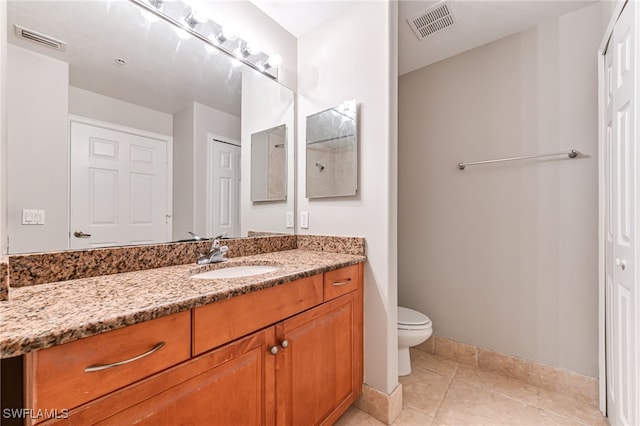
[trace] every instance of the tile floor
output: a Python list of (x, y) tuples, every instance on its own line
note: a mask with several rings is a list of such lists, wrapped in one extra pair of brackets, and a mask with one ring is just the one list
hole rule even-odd
[[(394, 424), (411, 426), (510, 425), (554, 426), (559, 425), (605, 426), (607, 422), (594, 405), (561, 393), (545, 390), (490, 371), (480, 370), (470, 366), (435, 356), (417, 349), (411, 349), (412, 365), (412, 375), (399, 378), (403, 386), (403, 412)], [(375, 426), (384, 424), (355, 407), (351, 407), (337, 422), (335, 426)]]

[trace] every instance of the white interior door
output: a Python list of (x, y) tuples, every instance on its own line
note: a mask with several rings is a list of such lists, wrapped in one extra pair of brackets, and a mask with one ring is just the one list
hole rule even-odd
[(88, 124), (72, 122), (70, 132), (71, 159), (70, 188), (70, 248), (75, 249), (121, 245), (166, 242), (170, 232), (167, 208), (168, 186), (167, 142)]
[(232, 143), (221, 141), (211, 137), (209, 141), (209, 157), (208, 165), (210, 178), (208, 192), (210, 194), (208, 206), (209, 227), (207, 231), (209, 236), (216, 236), (225, 233), (230, 237), (241, 237), (240, 214), (240, 194), (241, 172), (240, 166), (241, 150), (239, 145)]
[(639, 236), (637, 230), (638, 215), (637, 203), (638, 195), (636, 182), (638, 160), (636, 147), (637, 121), (636, 98), (637, 81), (636, 50), (636, 4), (630, 0), (623, 11), (614, 29), (605, 60), (606, 109), (605, 116), (606, 131), (604, 152), (605, 158), (605, 304), (605, 336), (607, 371), (607, 414), (612, 425), (636, 425), (640, 423), (639, 409), (640, 405), (638, 387), (640, 380), (638, 345), (640, 330), (638, 314), (638, 254), (636, 248)]

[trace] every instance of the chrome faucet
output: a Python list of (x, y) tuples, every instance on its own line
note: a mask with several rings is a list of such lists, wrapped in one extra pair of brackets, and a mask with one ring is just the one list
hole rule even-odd
[(196, 241), (204, 240), (206, 238), (203, 238), (191, 231), (188, 231), (188, 235), (189, 233), (193, 238)]
[(221, 246), (220, 239), (226, 236), (226, 233), (224, 233), (214, 238), (209, 253), (205, 254), (201, 254), (198, 258), (196, 262), (199, 265), (222, 262), (227, 260), (226, 254), (229, 248), (225, 245)]

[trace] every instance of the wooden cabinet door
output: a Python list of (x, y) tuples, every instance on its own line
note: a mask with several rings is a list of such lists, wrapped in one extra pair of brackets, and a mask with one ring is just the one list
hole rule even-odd
[(210, 369), (183, 382), (108, 419), (103, 424), (120, 425), (124, 424), (147, 425), (274, 425), (273, 381), (274, 357), (267, 351), (274, 340), (268, 338), (269, 333), (264, 331), (259, 333), (245, 345), (231, 344), (204, 356), (217, 359)]
[(275, 422), (275, 386), (274, 381), (275, 357), (268, 352), (275, 341), (274, 326), (263, 330), (200, 356), (180, 365), (71, 411), (69, 419), (60, 421), (65, 425), (85, 425), (90, 424), (113, 425), (261, 425), (273, 426)]
[(276, 333), (279, 344), (279, 351), (276, 357), (277, 421), (279, 425), (305, 425), (332, 424), (360, 394), (362, 389), (362, 308), (361, 291), (354, 291), (315, 308), (284, 321), (276, 326)]

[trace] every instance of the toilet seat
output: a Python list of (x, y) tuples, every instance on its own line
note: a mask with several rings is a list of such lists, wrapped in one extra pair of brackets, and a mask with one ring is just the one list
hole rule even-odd
[(406, 330), (422, 330), (428, 328), (432, 326), (431, 320), (425, 315), (417, 311), (407, 308), (402, 307), (398, 307), (398, 328)]

